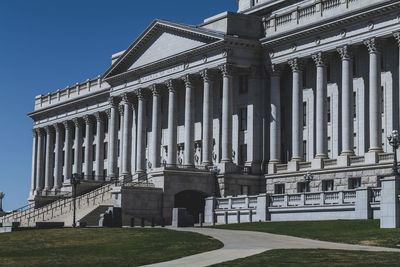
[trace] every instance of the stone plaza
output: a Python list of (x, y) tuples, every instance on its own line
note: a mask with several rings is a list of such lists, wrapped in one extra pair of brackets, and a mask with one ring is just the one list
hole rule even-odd
[(42, 221), (71, 223), (72, 176), (79, 177), (77, 219), (82, 222), (97, 225), (100, 215), (110, 211), (121, 215), (121, 225), (134, 225), (139, 220), (171, 223), (173, 208), (185, 208), (197, 223), (202, 213), (206, 223), (222, 223), (261, 220), (367, 219), (388, 217), (390, 222), (382, 227), (399, 227), (398, 179), (392, 176), (393, 151), (387, 137), (400, 126), (400, 70), (399, 66), (400, 26), (400, 2), (393, 0), (296, 0), (238, 0), (238, 12), (225, 12), (204, 20), (199, 26), (160, 20), (156, 20), (125, 50), (111, 56), (111, 67), (98, 77), (35, 98), (34, 111), (28, 114), (33, 120), (33, 142), (31, 186), (28, 208), (0, 218), (0, 222), (17, 221), (26, 226)]

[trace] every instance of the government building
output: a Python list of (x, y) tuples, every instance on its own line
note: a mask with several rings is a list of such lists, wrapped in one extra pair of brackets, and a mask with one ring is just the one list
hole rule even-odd
[[(34, 111), (28, 114), (33, 120), (33, 142), (31, 186), (28, 209), (13, 214), (13, 219), (27, 225), (40, 221), (71, 223), (70, 195), (73, 190), (71, 181), (79, 178), (77, 219), (82, 222), (96, 224), (100, 215), (112, 210), (121, 214), (122, 225), (134, 225), (136, 219), (171, 222), (173, 208), (183, 208), (198, 221), (199, 214), (204, 214), (205, 221), (211, 223), (269, 220), (381, 218), (386, 214), (380, 203), (384, 178), (391, 174), (394, 157), (393, 149), (387, 138), (400, 125), (400, 83), (399, 79), (400, 3), (394, 0), (238, 0), (238, 11), (218, 14), (198, 25), (156, 20), (125, 50), (111, 56), (111, 66), (97, 77), (35, 98)], [(393, 182), (386, 190), (397, 190), (397, 183)]]

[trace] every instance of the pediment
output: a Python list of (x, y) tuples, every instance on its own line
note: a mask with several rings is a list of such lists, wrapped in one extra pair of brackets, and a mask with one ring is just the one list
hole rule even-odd
[(208, 31), (203, 29), (199, 29), (193, 26), (162, 21), (154, 21), (147, 29), (119, 58), (102, 77), (105, 79), (121, 74), (134, 71), (139, 68), (142, 68), (148, 65), (168, 59), (181, 54), (190, 52), (215, 42), (223, 40), (224, 36), (220, 33)]

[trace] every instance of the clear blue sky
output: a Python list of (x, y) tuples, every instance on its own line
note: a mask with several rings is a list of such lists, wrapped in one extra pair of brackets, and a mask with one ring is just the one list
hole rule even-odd
[(156, 18), (191, 24), (199, 24), (206, 18), (227, 10), (237, 11), (236, 0), (203, 0), (199, 1), (177, 0), (154, 0), (150, 1), (126, 0), (56, 0), (12, 0), (0, 2), (0, 112), (1, 116), (0, 143), (0, 191), (5, 192), (4, 207), (8, 211), (25, 205), (29, 192), (30, 184), (32, 145), (32, 120), (25, 115), (33, 110), (35, 95), (48, 93), (102, 74), (109, 67), (111, 55), (127, 48), (146, 27)]

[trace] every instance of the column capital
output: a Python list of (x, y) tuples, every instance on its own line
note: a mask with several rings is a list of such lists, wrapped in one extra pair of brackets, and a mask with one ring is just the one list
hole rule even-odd
[(33, 129), (35, 130), (37, 135), (40, 136), (44, 135), (45, 131), (43, 128), (35, 128), (37, 129)]
[(288, 63), (291, 68), (293, 72), (297, 72), (302, 71), (303, 67), (303, 63), (301, 59), (295, 58), (290, 60), (289, 59)]
[(193, 76), (190, 74), (186, 74), (188, 75), (185, 75), (181, 78), (184, 82), (186, 87), (194, 88), (192, 87), (194, 87), (194, 83)]
[(108, 119), (111, 119), (111, 109), (107, 109), (106, 111), (105, 109), (105, 113)]
[(110, 106), (113, 108), (116, 108), (118, 106), (118, 102), (119, 102), (117, 98), (115, 97), (109, 97), (108, 101)]
[(267, 67), (267, 71), (269, 72), (271, 76), (280, 76), (282, 71), (282, 66), (278, 64), (271, 64), (271, 65)]
[(143, 93), (145, 93), (143, 88), (140, 88), (136, 90), (135, 93), (139, 101), (140, 100), (144, 100), (145, 98), (145, 94)]
[(94, 121), (91, 115), (85, 115), (83, 118), (85, 122), (86, 125), (93, 125), (94, 123)]
[(209, 82), (214, 80), (215, 78), (215, 74), (212, 70), (208, 69), (203, 69), (205, 70), (200, 71), (200, 74), (204, 81), (205, 82)]
[(165, 84), (167, 87), (170, 93), (171, 92), (176, 92), (178, 83), (177, 80), (169, 79), (171, 80), (166, 81)]
[(37, 129), (32, 129), (32, 131), (33, 137), (37, 137)]
[(64, 125), (65, 130), (72, 129), (72, 127), (70, 121), (65, 121), (61, 123)]
[(75, 127), (81, 128), (82, 126), (81, 120), (78, 118), (73, 118), (72, 121), (74, 123)]
[(323, 52), (319, 52), (317, 53), (312, 55), (312, 58), (315, 63), (317, 67), (325, 67), (326, 65), (327, 60), (326, 56)]
[(226, 64), (221, 65), (218, 67), (221, 72), (224, 78), (225, 77), (232, 76), (234, 71), (234, 65), (229, 63), (224, 63)]
[(122, 99), (121, 104), (132, 104), (133, 100), (131, 95), (128, 93), (124, 93), (124, 95), (123, 93), (121, 97)]
[(347, 45), (337, 48), (337, 50), (339, 54), (340, 55), (342, 60), (352, 60), (352, 56), (353, 56), (351, 47)]
[(124, 114), (124, 104), (122, 103), (118, 106), (118, 110), (122, 117)]
[(58, 133), (62, 131), (62, 127), (60, 123), (55, 123), (53, 126), (56, 132)]
[(103, 122), (104, 118), (104, 114), (101, 112), (96, 112), (94, 115), (95, 118), (97, 122)]
[(159, 96), (160, 94), (161, 86), (158, 84), (154, 84), (149, 87), (149, 88), (152, 93), (153, 96)]
[(48, 125), (44, 127), (44, 129), (46, 133), (46, 134), (50, 134), (54, 133), (54, 129), (52, 125)]
[(380, 53), (381, 47), (380, 48), (380, 43), (378, 38), (377, 38), (374, 37), (364, 41), (364, 43), (367, 47), (370, 54), (379, 53)]
[(393, 36), (397, 42), (400, 47), (400, 32), (395, 32), (394, 31)]

